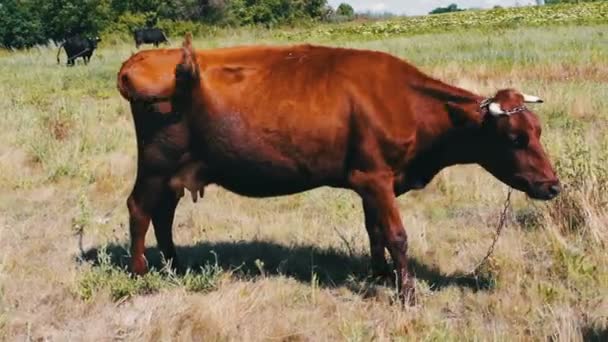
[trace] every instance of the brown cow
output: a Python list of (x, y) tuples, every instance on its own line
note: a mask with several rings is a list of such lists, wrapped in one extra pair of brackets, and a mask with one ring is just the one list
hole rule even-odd
[(259, 197), (286, 195), (326, 186), (354, 190), (361, 198), (371, 247), (372, 269), (375, 274), (388, 274), (384, 252), (387, 248), (396, 267), (398, 288), (403, 299), (413, 300), (413, 277), (408, 273), (406, 252), (408, 243), (395, 198), (409, 190), (424, 188), (440, 170), (451, 165), (477, 163), (501, 181), (537, 199), (550, 200), (560, 192), (559, 182), (540, 142), (540, 119), (523, 103), (543, 101), (512, 89), (499, 90), (493, 97), (487, 98), (433, 79), (402, 60), (382, 52), (304, 45), (280, 47), (256, 46), (194, 51), (188, 36), (182, 49), (164, 49), (138, 52), (124, 63), (118, 75), (118, 89), (131, 104), (138, 143), (138, 170), (134, 188), (127, 201), (130, 217), (132, 271), (142, 275), (147, 269), (144, 253), (144, 238), (151, 219), (160, 250), (175, 263), (176, 253), (172, 238), (172, 225), (176, 205), (186, 187), (195, 198), (207, 184), (216, 184), (241, 195)]

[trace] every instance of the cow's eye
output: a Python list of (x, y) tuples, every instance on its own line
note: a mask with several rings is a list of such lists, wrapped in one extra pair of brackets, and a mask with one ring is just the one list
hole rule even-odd
[(509, 142), (513, 149), (514, 148), (519, 149), (527, 147), (529, 140), (527, 135), (525, 134), (509, 134)]

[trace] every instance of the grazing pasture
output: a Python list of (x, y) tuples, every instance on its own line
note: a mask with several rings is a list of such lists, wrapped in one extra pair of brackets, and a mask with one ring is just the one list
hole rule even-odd
[[(607, 25), (501, 29), (492, 32), (472, 30), (376, 40), (349, 38), (323, 39), (324, 44), (381, 50), (403, 57), (433, 76), (484, 95), (511, 86), (542, 97), (546, 102), (533, 108), (543, 121), (543, 141), (566, 188), (557, 200), (545, 203), (529, 200), (521, 193), (514, 193), (507, 225), (492, 257), (476, 277), (468, 275), (490, 245), (507, 188), (476, 166), (458, 166), (444, 171), (424, 190), (411, 192), (399, 198), (400, 213), (410, 237), (411, 266), (416, 275), (419, 306), (404, 309), (394, 303), (394, 284), (377, 282), (368, 275), (369, 250), (360, 201), (354, 193), (322, 188), (302, 194), (268, 199), (246, 199), (213, 186), (196, 205), (185, 196), (178, 207), (174, 231), (179, 256), (191, 269), (184, 275), (174, 274), (163, 267), (152, 232), (148, 233), (148, 259), (155, 270), (143, 277), (131, 278), (124, 268), (128, 261), (128, 214), (125, 202), (135, 179), (136, 153), (135, 134), (128, 104), (116, 91), (116, 74), (121, 64), (135, 49), (130, 42), (115, 46), (100, 45), (88, 66), (57, 67), (53, 48), (40, 48), (18, 53), (0, 52), (0, 276), (0, 336), (7, 340), (391, 340), (401, 338), (432, 340), (606, 340), (608, 333), (608, 60)], [(286, 43), (275, 35), (253, 36), (243, 32), (194, 41), (196, 49), (247, 43)]]

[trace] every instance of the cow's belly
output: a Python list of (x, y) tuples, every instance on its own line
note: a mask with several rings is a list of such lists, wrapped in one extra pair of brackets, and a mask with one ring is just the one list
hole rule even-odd
[(340, 186), (343, 181), (346, 149), (346, 138), (336, 131), (321, 132), (309, 128), (292, 126), (288, 129), (271, 129), (267, 126), (252, 126), (246, 123), (237, 115), (224, 115), (211, 120), (196, 123), (192, 137), (192, 147), (194, 154), (198, 156), (208, 168), (209, 183), (215, 183), (233, 192), (248, 196), (259, 197), (284, 195), (304, 191), (323, 185)]
[(289, 175), (283, 174), (275, 178), (276, 173), (266, 172), (248, 173), (235, 168), (222, 170), (222, 175), (214, 179), (213, 184), (216, 184), (230, 191), (244, 196), (255, 197), (264, 197), (279, 196), (293, 194), (313, 189), (325, 185), (332, 185), (337, 186), (343, 183), (331, 180), (315, 181), (295, 174)]

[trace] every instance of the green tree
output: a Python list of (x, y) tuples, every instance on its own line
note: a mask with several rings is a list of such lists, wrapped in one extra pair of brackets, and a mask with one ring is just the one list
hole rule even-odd
[(428, 13), (431, 14), (437, 14), (453, 12), (463, 11), (463, 9), (458, 8), (457, 4), (452, 3), (446, 7), (440, 7), (436, 8), (430, 12)]
[[(264, 25), (268, 26), (312, 20), (326, 20), (331, 16), (332, 10), (325, 0), (0, 0), (0, 45), (7, 47), (25, 47), (46, 42), (51, 39), (57, 42), (74, 35), (93, 36), (101, 33), (110, 35), (116, 33), (115, 37), (125, 37), (130, 34), (133, 28), (145, 25), (162, 27), (168, 31), (172, 28), (179, 27), (178, 31), (201, 28), (203, 24), (240, 26), (245, 25)], [(343, 11), (347, 14), (353, 12), (351, 6), (343, 5)]]
[(80, 35), (89, 36), (96, 35), (114, 18), (110, 0), (37, 0), (37, 8), (45, 28), (45, 36), (49, 39), (59, 41), (73, 35)]
[(226, 21), (230, 24), (242, 25), (261, 24), (268, 26), (284, 23), (291, 22), (297, 19), (320, 19), (326, 14), (327, 8), (326, 0), (231, 0), (227, 6)]
[(302, 6), (304, 10), (305, 15), (311, 18), (323, 18), (327, 15), (327, 11), (332, 7), (329, 7), (326, 0), (303, 0), (303, 4)]
[(3, 0), (0, 4), (0, 45), (7, 48), (19, 48), (30, 47), (34, 45), (46, 42), (41, 20), (38, 13), (34, 2), (30, 1), (8, 0)]
[(352, 6), (346, 3), (342, 3), (337, 7), (336, 14), (337, 15), (342, 16), (350, 18), (354, 17), (355, 13), (355, 12)]

